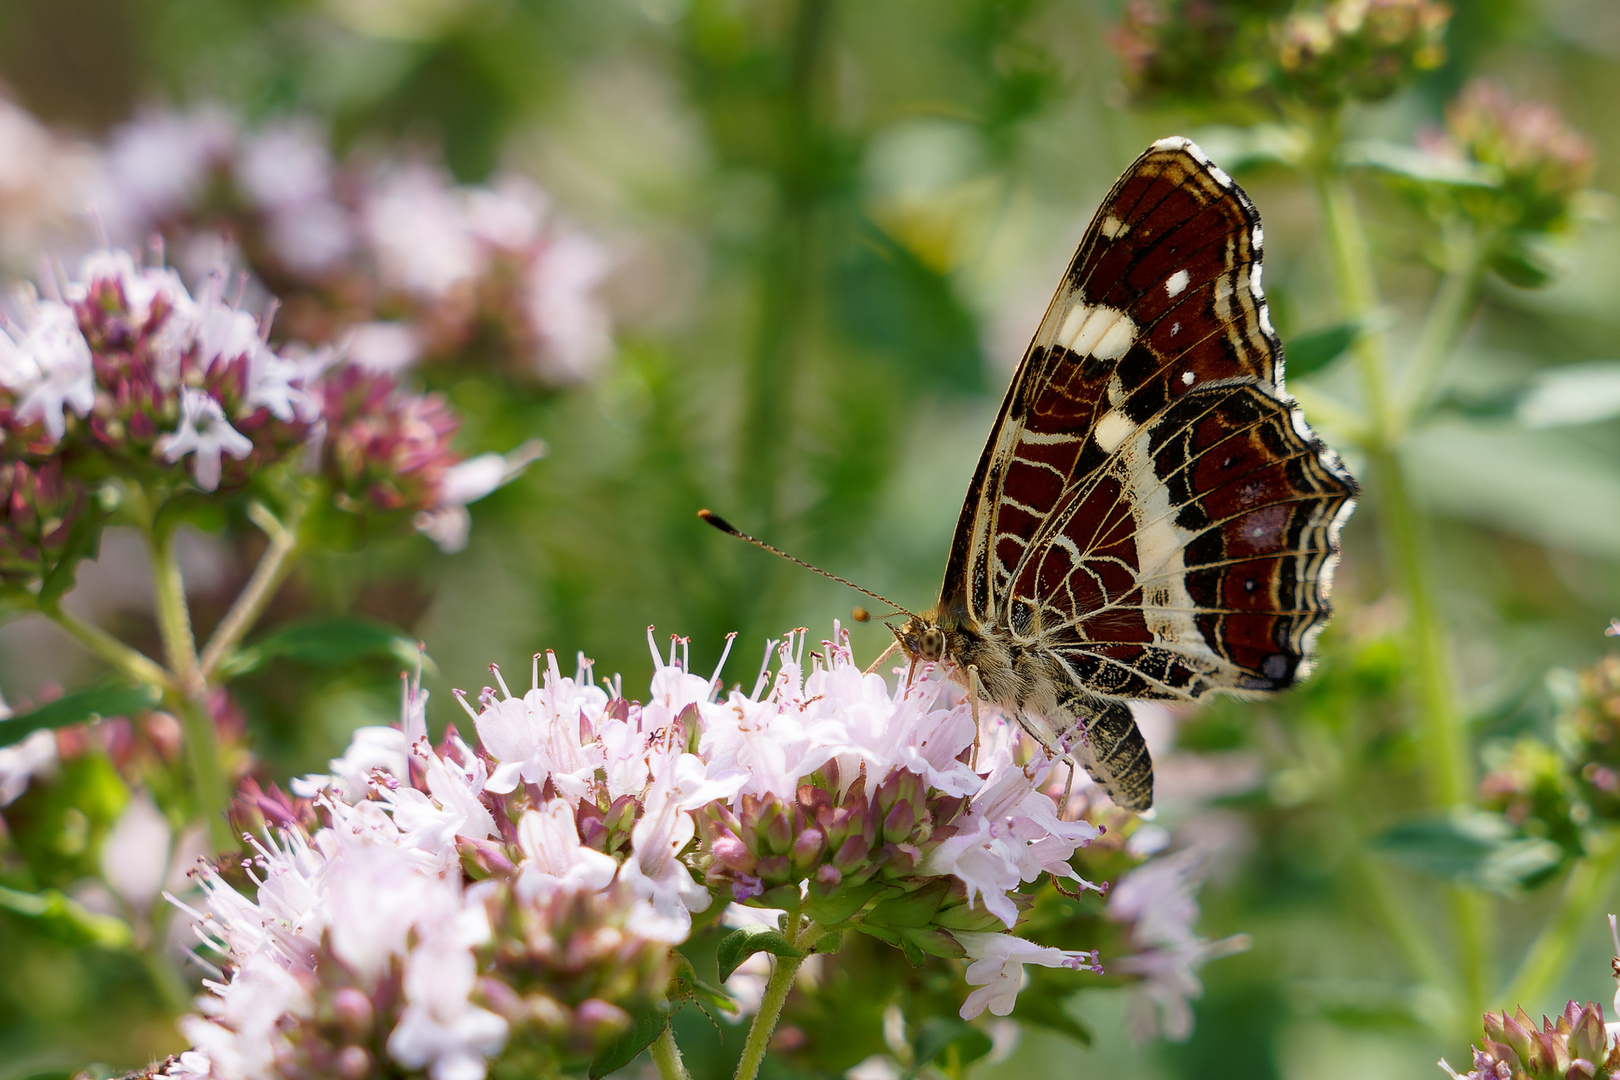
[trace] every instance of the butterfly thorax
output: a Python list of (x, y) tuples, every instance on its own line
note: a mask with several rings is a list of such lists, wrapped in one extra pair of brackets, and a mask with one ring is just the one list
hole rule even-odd
[(979, 697), (1000, 706), (1010, 718), (1034, 716), (1056, 719), (1064, 710), (1063, 689), (1067, 685), (1060, 660), (1050, 651), (1029, 640), (1017, 640), (1009, 629), (993, 622), (979, 622), (968, 613), (964, 602), (943, 601), (931, 611), (909, 618), (896, 635), (911, 660), (924, 662), (946, 660), (954, 666), (956, 678), (971, 689), (976, 681)]

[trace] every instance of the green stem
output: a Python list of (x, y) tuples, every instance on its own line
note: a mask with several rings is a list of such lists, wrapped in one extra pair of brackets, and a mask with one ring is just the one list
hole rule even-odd
[(1526, 953), (1519, 969), (1493, 1004), (1506, 1008), (1523, 1004), (1531, 1013), (1563, 973), (1579, 939), (1594, 923), (1601, 906), (1612, 894), (1620, 864), (1620, 830), (1608, 828), (1588, 843), (1588, 855), (1576, 862), (1566, 882), (1557, 906)]
[(1443, 226), (1445, 265), (1410, 366), (1406, 374), (1405, 389), (1397, 419), (1397, 436), (1404, 432), (1429, 406), (1447, 362), (1459, 343), (1475, 308), (1484, 267), (1483, 255), (1487, 245), (1469, 221), (1453, 220)]
[(1348, 179), (1341, 172), (1326, 165), (1318, 170), (1317, 184), (1333, 261), (1343, 316), (1358, 323), (1362, 329), (1351, 346), (1352, 356), (1361, 377), (1372, 442), (1390, 442), (1389, 361), (1387, 338), (1379, 316), (1380, 302), (1369, 247)]
[(198, 812), (207, 825), (212, 843), (221, 850), (235, 846), (226, 813), (229, 801), (229, 790), (216, 729), (207, 702), (207, 685), (201, 673), (181, 576), (174, 550), (172, 530), (158, 528), (148, 532), (153, 573), (157, 618), (168, 664), (177, 684), (170, 696), (181, 719)]
[(651, 1057), (662, 1080), (690, 1080), (690, 1074), (685, 1069), (679, 1049), (673, 1037), (672, 1026), (666, 1026), (663, 1032), (650, 1046)]
[(295, 507), (284, 525), (261, 505), (254, 503), (248, 514), (269, 537), (269, 545), (245, 587), (211, 636), (199, 660), (200, 676), (205, 682), (212, 678), (219, 665), (241, 640), (259, 618), (292, 567), (298, 544), (298, 530), (303, 514), (303, 506)]
[(173, 676), (159, 664), (137, 650), (125, 644), (101, 628), (81, 620), (54, 603), (40, 605), (38, 609), (88, 650), (133, 681), (172, 690), (177, 686)]
[[(1469, 807), (1474, 787), (1472, 762), (1460, 708), (1455, 698), (1427, 536), (1409, 490), (1398, 450), (1402, 427), (1391, 408), (1389, 343), (1376, 315), (1381, 302), (1365, 233), (1348, 179), (1331, 165), (1331, 155), (1320, 155), (1327, 164), (1318, 167), (1317, 180), (1343, 313), (1366, 328), (1352, 348), (1370, 418), (1366, 443), (1393, 577), (1409, 605), (1414, 705), (1426, 763), (1431, 806), (1450, 812)], [(1487, 993), (1492, 911), (1485, 896), (1458, 886), (1447, 891), (1457, 946), (1458, 977), (1464, 996), (1457, 1011), (1465, 1017), (1479, 1011)], [(1442, 316), (1435, 332), (1436, 341), (1450, 340), (1446, 327), (1459, 321), (1460, 315)], [(1460, 313), (1462, 301), (1452, 301)]]
[[(772, 968), (760, 1006), (749, 1028), (734, 1080), (755, 1080), (798, 969), (821, 934), (820, 927), (807, 919), (799, 933), (789, 935), (801, 957), (772, 957)], [(798, 923), (799, 916), (795, 913), (789, 916), (791, 927)]]

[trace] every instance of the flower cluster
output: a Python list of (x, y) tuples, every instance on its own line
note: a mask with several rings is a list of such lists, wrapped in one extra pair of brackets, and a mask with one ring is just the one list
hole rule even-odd
[(1544, 1017), (1540, 1030), (1521, 1007), (1512, 1018), (1504, 1011), (1484, 1014), (1485, 1038), (1473, 1051), (1473, 1070), (1459, 1075), (1443, 1059), (1439, 1065), (1455, 1080), (1607, 1080), (1620, 1075), (1620, 1044), (1607, 1032), (1601, 1004), (1590, 1003), (1582, 1006), (1571, 1000), (1556, 1021)]
[(1347, 100), (1378, 100), (1406, 85), (1416, 74), (1437, 67), (1444, 59), (1443, 37), (1452, 10), (1436, 0), (1327, 0), (1278, 15), (1277, 5), (1197, 0), (1134, 0), (1127, 4), (1110, 40), (1121, 61), (1126, 86), (1139, 99), (1172, 98), (1194, 103), (1252, 98), (1299, 102), (1317, 108), (1332, 108)]
[(1443, 36), (1451, 15), (1450, 6), (1430, 0), (1332, 0), (1326, 4), (1290, 13), (1275, 29), (1277, 71), (1288, 92), (1312, 104), (1331, 106), (1347, 99), (1379, 100), (1401, 88), (1417, 73), (1437, 68), (1444, 60)]
[(1586, 187), (1595, 167), (1595, 146), (1589, 138), (1571, 129), (1556, 108), (1542, 103), (1516, 100), (1502, 85), (1487, 79), (1477, 79), (1469, 83), (1447, 109), (1445, 135), (1428, 141), (1430, 151), (1475, 162), (1494, 173), (1499, 183), (1463, 204), (1487, 224), (1518, 231), (1548, 231), (1566, 222), (1576, 196)]
[(514, 458), (459, 462), (448, 444), (457, 422), (439, 399), (411, 394), (390, 377), (374, 374), (326, 350), (276, 349), (267, 344), (269, 316), (258, 318), (225, 299), (223, 274), (210, 274), (195, 298), (172, 268), (140, 264), (125, 250), (101, 250), (86, 256), (76, 277), (48, 283), (48, 297), (26, 290), (19, 294), (13, 319), (0, 326), (0, 489), (5, 511), (0, 523), (0, 577), (15, 582), (38, 580), (63, 557), (89, 501), (90, 485), (115, 477), (150, 488), (158, 497), (185, 489), (234, 494), (273, 466), (320, 467), (353, 509), (400, 511), (449, 549), (460, 546), (466, 534), (465, 503), (487, 494), (535, 454), (529, 447)]
[(285, 303), (284, 320), (293, 337), (314, 343), (346, 344), (366, 364), (391, 370), (415, 361), (482, 356), (516, 377), (556, 387), (594, 375), (611, 350), (609, 318), (597, 292), (610, 264), (599, 242), (554, 218), (543, 192), (519, 176), (503, 176), (487, 185), (457, 186), (442, 167), (421, 158), (387, 161), (333, 160), (320, 125), (295, 117), (250, 130), (216, 107), (185, 111), (148, 113), (113, 134), (105, 154), (104, 185), (97, 203), (114, 237), (136, 241), (157, 230), (170, 239), (183, 265), (192, 259), (218, 260), (222, 238)]
[(1197, 972), (1209, 960), (1248, 949), (1251, 940), (1242, 934), (1211, 942), (1197, 934), (1195, 927), (1200, 913), (1196, 894), (1208, 869), (1206, 857), (1196, 849), (1189, 848), (1151, 859), (1120, 878), (1108, 899), (1107, 917), (1124, 927), (1131, 952), (1110, 964), (1113, 971), (1142, 976), (1142, 981), (1132, 987), (1128, 1021), (1132, 1036), (1141, 1042), (1159, 1033), (1174, 1041), (1184, 1040), (1192, 1033), (1193, 1019), (1190, 1001), (1202, 996), (1202, 984)]
[(1480, 782), (1481, 805), (1502, 814), (1524, 834), (1555, 841), (1568, 859), (1579, 857), (1585, 851), (1585, 830), (1594, 823), (1620, 821), (1620, 655), (1610, 655), (1572, 677), (1569, 698), (1550, 741), (1531, 735), (1485, 747), (1485, 760), (1490, 769)]
[(693, 916), (719, 901), (804, 912), (827, 930), (852, 929), (902, 946), (908, 954), (966, 957), (971, 992), (962, 1015), (1011, 1012), (1026, 964), (1096, 970), (1096, 953), (1044, 947), (1008, 934), (1024, 901), (1015, 889), (1045, 872), (1081, 883), (1067, 860), (1099, 831), (1085, 822), (1064, 822), (1040, 787), (1049, 763), (1014, 759), (1018, 743), (1002, 723), (974, 750), (971, 710), (942, 671), (929, 666), (896, 688), (855, 666), (841, 632), (807, 663), (802, 631), (766, 649), (779, 668), (718, 701), (718, 680), (692, 674), (675, 649), (657, 661), (646, 703), (594, 685), (589, 661), (567, 678), (548, 652), (523, 696), (487, 688), (466, 708), (479, 737), (476, 749), (450, 730), (437, 747), (426, 741), (423, 692), (408, 687), (401, 726), (363, 729), (330, 773), (294, 783), (294, 799), (253, 788), (248, 815), (268, 822), (248, 882), (221, 868), (201, 871), (206, 898), (194, 915), (205, 944), (226, 962), (184, 1029), (194, 1049), (167, 1065), (164, 1076), (233, 1078), (372, 1075), (379, 1056), (442, 1080), (479, 1077), (490, 1061), (559, 1067), (587, 1059), (669, 991), (670, 947), (692, 934)]

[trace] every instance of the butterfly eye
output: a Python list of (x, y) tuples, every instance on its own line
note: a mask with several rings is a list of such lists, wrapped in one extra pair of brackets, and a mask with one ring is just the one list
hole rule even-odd
[(926, 660), (937, 660), (943, 655), (945, 644), (944, 634), (939, 628), (930, 626), (921, 635), (920, 644), (920, 656)]

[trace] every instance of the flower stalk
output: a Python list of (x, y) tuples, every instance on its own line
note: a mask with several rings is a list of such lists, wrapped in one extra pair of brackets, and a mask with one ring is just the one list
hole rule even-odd
[(268, 535), (269, 545), (245, 587), (211, 636), (199, 660), (199, 675), (205, 681), (210, 680), (220, 665), (257, 621), (292, 568), (299, 545), (299, 530), (306, 507), (300, 501), (289, 514), (286, 522), (279, 521), (263, 504), (253, 503), (248, 512), (250, 518)]
[(156, 686), (172, 693), (176, 688), (175, 680), (169, 671), (146, 655), (120, 641), (99, 627), (80, 619), (54, 602), (40, 604), (37, 610), (55, 623), (93, 654), (133, 681)]
[(692, 1080), (684, 1065), (678, 1046), (674, 1040), (672, 1026), (666, 1026), (663, 1032), (650, 1046), (650, 1053), (661, 1080)]
[[(821, 936), (821, 929), (812, 921), (804, 920), (802, 927), (789, 937), (800, 955), (796, 957), (776, 956), (772, 958), (771, 971), (759, 1009), (750, 1025), (734, 1080), (755, 1080), (798, 970), (811, 948)], [(788, 916), (790, 926), (799, 925), (800, 916), (795, 911)]]
[(173, 673), (175, 684), (171, 692), (184, 730), (186, 753), (192, 774), (198, 813), (207, 824), (211, 841), (218, 848), (234, 847), (233, 833), (225, 814), (231, 798), (217, 734), (207, 701), (207, 686), (199, 665), (183, 584), (173, 543), (174, 531), (160, 526), (148, 530), (157, 618), (169, 668)]

